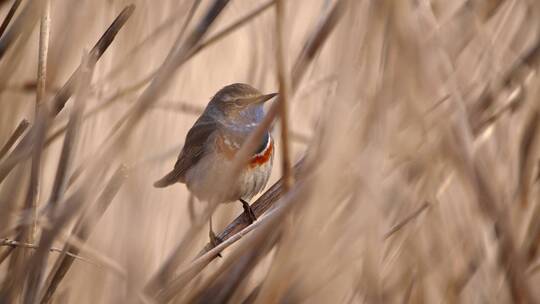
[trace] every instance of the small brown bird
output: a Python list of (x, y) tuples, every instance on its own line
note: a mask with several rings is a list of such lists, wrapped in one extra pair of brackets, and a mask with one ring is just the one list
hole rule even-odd
[[(172, 171), (156, 182), (154, 186), (160, 188), (168, 186), (178, 182), (185, 183), (190, 191), (200, 200), (210, 201), (213, 195), (212, 190), (216, 188), (217, 175), (230, 169), (234, 157), (250, 134), (259, 124), (264, 116), (263, 103), (277, 95), (276, 93), (270, 94), (263, 94), (248, 84), (237, 83), (226, 86), (218, 91), (208, 104), (204, 111), (187, 134), (183, 148)], [(263, 137), (259, 147), (239, 176), (238, 180), (234, 182), (232, 190), (224, 202), (240, 201), (249, 219), (253, 222), (256, 218), (248, 202), (251, 198), (264, 189), (268, 181), (272, 168), (274, 149), (274, 144), (271, 135), (267, 132)], [(210, 220), (210, 235), (212, 242), (216, 242)]]

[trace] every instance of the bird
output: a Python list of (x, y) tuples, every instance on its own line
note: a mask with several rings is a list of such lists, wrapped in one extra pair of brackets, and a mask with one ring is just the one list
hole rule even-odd
[[(183, 147), (172, 170), (154, 183), (154, 187), (163, 188), (178, 183), (183, 183), (198, 200), (210, 202), (214, 198), (217, 176), (230, 169), (235, 156), (252, 131), (256, 129), (264, 117), (264, 103), (279, 94), (275, 93), (264, 94), (250, 85), (243, 83), (233, 83), (222, 88), (213, 96), (202, 113), (188, 132), (185, 139)], [(265, 188), (271, 173), (275, 147), (271, 134), (267, 131), (262, 137), (257, 149), (250, 158), (246, 166), (242, 168), (238, 178), (232, 182), (232, 186), (219, 203), (241, 202), (245, 213), (251, 224), (257, 219), (249, 204), (250, 200)], [(209, 234), (211, 242), (215, 245), (221, 241), (214, 235), (210, 216), (209, 227)]]

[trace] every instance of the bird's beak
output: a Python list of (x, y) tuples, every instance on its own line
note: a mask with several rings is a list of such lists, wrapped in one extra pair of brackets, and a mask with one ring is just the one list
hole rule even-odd
[(251, 98), (248, 99), (248, 103), (255, 104), (262, 103), (267, 101), (278, 95), (278, 93), (272, 93), (270, 94), (266, 94)]

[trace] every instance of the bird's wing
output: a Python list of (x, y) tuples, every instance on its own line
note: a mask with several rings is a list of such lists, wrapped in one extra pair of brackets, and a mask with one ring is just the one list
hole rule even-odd
[(156, 182), (153, 186), (160, 187), (165, 187), (179, 181), (183, 182), (187, 171), (201, 159), (205, 151), (204, 145), (213, 132), (217, 130), (218, 126), (216, 121), (205, 115), (202, 115), (188, 132), (183, 148), (178, 157), (173, 170), (164, 177)]
[(212, 119), (202, 116), (197, 122), (189, 131), (186, 137), (185, 145), (180, 154), (174, 167), (174, 171), (178, 171), (180, 174), (182, 178), (186, 171), (198, 162), (204, 153), (204, 145), (213, 132), (217, 130), (217, 123)]

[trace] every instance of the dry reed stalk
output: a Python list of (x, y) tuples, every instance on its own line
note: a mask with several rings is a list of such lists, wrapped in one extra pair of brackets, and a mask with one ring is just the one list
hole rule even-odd
[(279, 107), (279, 114), (281, 125), (281, 162), (282, 160), (281, 168), (284, 181), (285, 191), (287, 191), (292, 187), (294, 182), (291, 168), (289, 134), (288, 105), (287, 107), (288, 93), (288, 84), (286, 70), (286, 64), (284, 54), (284, 49), (286, 48), (284, 38), (284, 30), (283, 28), (285, 20), (285, 4), (283, 0), (276, 0), (276, 17), (275, 21), (276, 31), (276, 52), (277, 74), (277, 80), (279, 88), (279, 97), (277, 103)]

